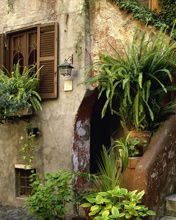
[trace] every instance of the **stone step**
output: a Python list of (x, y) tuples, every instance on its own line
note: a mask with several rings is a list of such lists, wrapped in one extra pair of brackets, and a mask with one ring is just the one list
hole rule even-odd
[(167, 215), (175, 216), (176, 218), (176, 194), (172, 194), (174, 195), (171, 195), (167, 197), (166, 198), (166, 211)]
[(176, 217), (170, 216), (165, 216), (160, 219), (161, 220), (176, 220)]

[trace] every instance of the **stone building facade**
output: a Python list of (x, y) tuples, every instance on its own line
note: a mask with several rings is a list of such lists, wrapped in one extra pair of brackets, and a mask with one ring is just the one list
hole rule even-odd
[(121, 53), (122, 47), (122, 43), (125, 44), (131, 40), (136, 27), (143, 28), (141, 24), (133, 19), (132, 16), (120, 11), (116, 5), (107, 0), (32, 0), (28, 1), (20, 0), (10, 0), (8, 1), (0, 0), (0, 17), (1, 21), (0, 30), (0, 34), (5, 34), (5, 37), (12, 36), (30, 30), (36, 30), (37, 36), (44, 24), (45, 26), (54, 25), (58, 28), (56, 40), (56, 45), (58, 52), (54, 59), (55, 65), (62, 64), (66, 58), (73, 57), (73, 83), (72, 88), (65, 92), (64, 86), (66, 83), (64, 77), (60, 75), (58, 69), (56, 70), (57, 80), (57, 95), (51, 98), (43, 99), (42, 104), (42, 111), (34, 115), (26, 121), (20, 120), (0, 125), (0, 203), (9, 205), (20, 206), (24, 201), (23, 197), (17, 196), (16, 189), (16, 173), (15, 168), (20, 169), (20, 167), (24, 168), (19, 153), (20, 144), (19, 143), (21, 137), (25, 135), (26, 129), (26, 125), (30, 122), (34, 127), (38, 127), (41, 132), (39, 139), (39, 147), (33, 165), (37, 172), (44, 173), (55, 171), (59, 169), (80, 170), (89, 171), (90, 167), (91, 118), (93, 106), (96, 99), (96, 92), (87, 91), (82, 83), (84, 70), (94, 60), (98, 57), (99, 53), (107, 51), (112, 52), (111, 45)]

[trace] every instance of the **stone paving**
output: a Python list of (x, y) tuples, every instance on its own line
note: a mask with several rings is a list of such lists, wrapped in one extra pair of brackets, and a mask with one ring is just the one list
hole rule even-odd
[(24, 208), (17, 208), (8, 206), (4, 206), (0, 205), (0, 220), (39, 220), (35, 217), (29, 216)]

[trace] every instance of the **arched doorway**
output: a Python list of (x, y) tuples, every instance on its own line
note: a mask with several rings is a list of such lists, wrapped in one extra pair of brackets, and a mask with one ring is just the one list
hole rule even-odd
[(111, 138), (113, 134), (119, 126), (119, 118), (115, 115), (111, 115), (110, 110), (107, 110), (105, 117), (102, 120), (101, 115), (101, 111), (104, 104), (106, 97), (104, 93), (99, 100), (98, 98), (98, 93), (97, 89), (93, 90), (95, 91), (87, 92), (79, 108), (78, 112), (76, 116), (74, 131), (73, 157), (73, 170), (76, 171), (96, 173), (98, 169), (98, 159), (100, 156), (102, 145), (104, 145), (109, 148), (111, 144)]

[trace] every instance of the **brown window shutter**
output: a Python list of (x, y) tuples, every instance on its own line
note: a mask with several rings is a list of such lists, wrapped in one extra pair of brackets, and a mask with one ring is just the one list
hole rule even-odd
[(55, 22), (51, 24), (43, 25), (38, 26), (37, 35), (37, 65), (39, 69), (41, 66), (40, 75), (39, 92), (42, 98), (45, 99), (53, 98), (57, 98), (58, 83), (57, 82), (57, 70), (58, 50), (58, 26)]
[(0, 70), (1, 68), (2, 70), (5, 65), (5, 39), (4, 34), (0, 34)]

